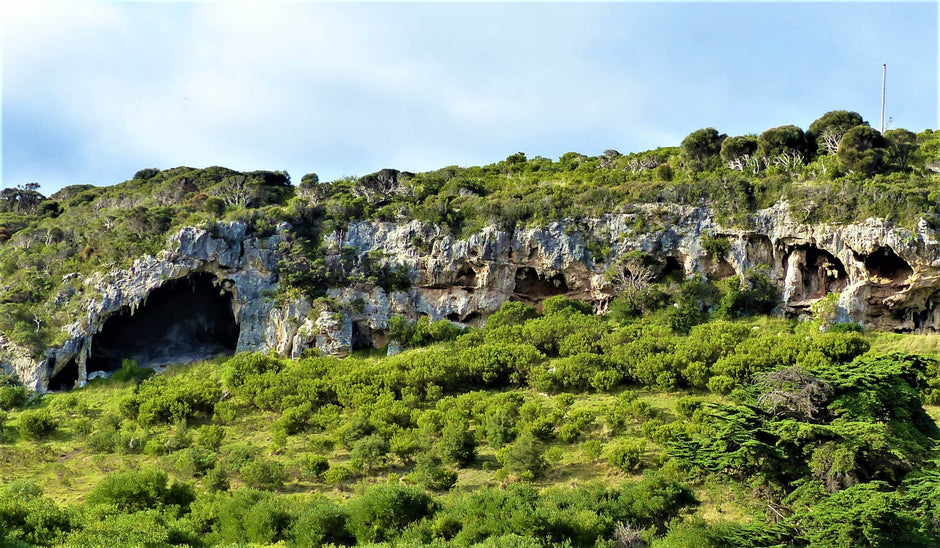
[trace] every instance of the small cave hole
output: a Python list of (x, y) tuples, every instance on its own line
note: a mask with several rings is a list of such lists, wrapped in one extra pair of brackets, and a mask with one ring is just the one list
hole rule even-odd
[(351, 349), (354, 351), (374, 348), (374, 340), (373, 331), (369, 326), (367, 321), (357, 321), (352, 324), (352, 328)]
[(151, 367), (180, 363), (187, 363), (234, 353), (237, 345), (239, 330), (233, 311), (232, 294), (216, 284), (213, 275), (206, 273), (197, 273), (184, 278), (169, 281), (151, 292), (134, 312), (127, 306), (106, 320), (99, 333), (93, 336), (90, 353), (86, 365), (88, 372), (118, 370), (125, 359), (134, 360), (138, 366)]
[(898, 256), (890, 247), (880, 247), (865, 258), (864, 264), (871, 277), (880, 283), (903, 283), (913, 274), (913, 270), (909, 264), (903, 259)]
[(667, 279), (678, 281), (681, 281), (685, 275), (685, 271), (683, 266), (675, 256), (667, 256), (663, 267), (656, 281), (661, 281)]
[[(62, 391), (74, 389), (79, 378), (78, 364), (73, 358), (61, 369), (50, 378), (48, 385), (49, 391)], [(49, 364), (50, 370), (54, 368), (55, 362)]]
[(464, 265), (459, 269), (455, 280), (454, 285), (463, 287), (467, 289), (471, 289), (476, 287), (476, 272), (468, 265)]

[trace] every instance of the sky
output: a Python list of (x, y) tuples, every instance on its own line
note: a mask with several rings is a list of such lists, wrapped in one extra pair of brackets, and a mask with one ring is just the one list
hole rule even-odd
[(412, 171), (493, 163), (519, 151), (555, 159), (570, 150), (594, 156), (610, 148), (626, 153), (677, 145), (692, 130), (711, 126), (728, 135), (757, 134), (776, 125), (795, 124), (805, 128), (828, 110), (855, 110), (876, 128), (880, 125), (882, 63), (887, 63), (887, 128), (938, 129), (938, 4), (934, 2), (720, 2), (486, 3), (138, 2), (0, 0), (2, 186), (39, 182), (45, 195), (69, 184), (112, 185), (131, 178), (140, 168), (220, 165), (239, 170), (283, 170), (298, 184), (304, 174), (314, 172), (324, 181), (391, 168)]

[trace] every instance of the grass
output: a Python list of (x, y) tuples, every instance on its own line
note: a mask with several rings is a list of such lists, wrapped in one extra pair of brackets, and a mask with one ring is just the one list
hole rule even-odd
[(940, 359), (940, 334), (904, 334), (869, 331), (865, 333), (865, 338), (871, 345), (870, 354), (883, 354), (891, 352), (899, 352), (922, 355)]

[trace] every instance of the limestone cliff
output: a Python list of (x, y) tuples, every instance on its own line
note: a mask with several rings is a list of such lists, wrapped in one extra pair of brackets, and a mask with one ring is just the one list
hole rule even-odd
[[(280, 224), (273, 236), (256, 237), (241, 223), (221, 223), (209, 228), (184, 228), (173, 235), (160, 255), (141, 257), (130, 267), (85, 278), (81, 316), (66, 328), (67, 341), (38, 362), (11, 344), (0, 339), (0, 364), (37, 391), (81, 385), (96, 371), (114, 370), (122, 355), (156, 366), (242, 350), (271, 351), (294, 358), (309, 349), (340, 356), (356, 348), (384, 346), (389, 318), (396, 314), (477, 325), (509, 299), (537, 304), (548, 296), (564, 294), (592, 301), (600, 311), (617, 292), (605, 272), (626, 252), (639, 249), (657, 258), (663, 270), (719, 278), (743, 273), (749, 268), (763, 265), (784, 296), (783, 313), (800, 314), (829, 292), (840, 292), (839, 312), (843, 318), (877, 329), (936, 332), (940, 325), (940, 242), (925, 222), (914, 232), (877, 220), (848, 225), (802, 225), (791, 216), (785, 202), (755, 214), (749, 229), (722, 228), (707, 208), (658, 205), (635, 206), (626, 213), (557, 222), (541, 227), (505, 232), (489, 226), (463, 240), (449, 235), (442, 227), (411, 223), (354, 222), (324, 238), (328, 251), (337, 255), (343, 249), (380, 256), (393, 265), (406, 265), (412, 282), (409, 290), (388, 292), (374, 284), (328, 288), (329, 301), (310, 302), (302, 297), (278, 298), (278, 245), (292, 238), (292, 226)], [(705, 250), (704, 240), (717, 237), (729, 244), (722, 257)]]

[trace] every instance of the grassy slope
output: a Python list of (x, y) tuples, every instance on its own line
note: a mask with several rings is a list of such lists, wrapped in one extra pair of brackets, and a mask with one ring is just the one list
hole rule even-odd
[[(195, 478), (180, 471), (175, 463), (179, 452), (162, 455), (94, 452), (87, 444), (88, 436), (76, 431), (74, 424), (80, 415), (95, 417), (119, 413), (119, 402), (133, 392), (133, 382), (97, 381), (84, 388), (43, 396), (40, 406), (61, 412), (65, 408), (89, 410), (83, 413), (66, 412), (69, 416), (51, 438), (40, 442), (23, 439), (17, 431), (21, 411), (10, 412), (6, 429), (7, 443), (0, 445), (0, 484), (15, 479), (28, 479), (42, 488), (43, 492), (58, 503), (70, 506), (82, 502), (86, 494), (105, 474), (144, 467), (157, 467), (179, 481), (189, 481)], [(280, 446), (273, 441), (273, 424), (278, 414), (253, 410), (242, 414), (226, 428), (226, 437), (219, 453), (224, 455), (237, 445), (249, 444), (263, 449), (263, 454), (285, 465), (288, 471), (288, 480), (280, 492), (286, 494), (321, 494), (336, 499), (350, 499), (363, 485), (388, 481), (390, 476), (406, 476), (414, 466), (396, 460), (366, 476), (338, 484), (308, 478), (301, 473), (299, 461), (307, 453), (327, 455), (331, 466), (349, 464), (350, 450), (332, 446), (328, 433), (289, 436), (285, 445)], [(570, 407), (571, 411), (588, 410), (598, 414), (592, 433), (573, 443), (565, 443), (556, 439), (546, 444), (545, 457), (549, 464), (549, 472), (532, 484), (538, 487), (573, 487), (592, 482), (615, 484), (640, 479), (641, 472), (627, 473), (609, 465), (603, 456), (590, 455), (584, 442), (591, 439), (605, 440), (612, 435), (603, 424), (603, 408), (617, 399), (612, 394), (576, 394)], [(705, 519), (749, 519), (749, 513), (739, 503), (741, 496), (726, 485), (703, 484), (696, 486), (697, 495), (702, 502), (698, 513)], [(457, 483), (453, 490), (455, 495), (485, 486), (504, 485), (507, 480), (500, 475), (495, 449), (481, 443), (475, 463), (459, 470)], [(665, 392), (642, 388), (634, 390), (640, 400), (653, 406), (659, 419), (669, 423), (678, 418), (675, 408), (676, 399), (690, 393), (686, 391)], [(218, 362), (202, 362), (172, 369), (165, 374), (176, 375), (184, 372), (213, 376)], [(658, 468), (665, 457), (661, 445), (647, 441), (643, 467)], [(617, 436), (618, 440), (645, 441), (637, 421)], [(552, 397), (528, 389), (491, 391), (493, 395), (512, 390), (551, 403)], [(152, 427), (149, 434), (156, 435), (169, 431), (174, 427)], [(245, 486), (236, 478), (232, 477), (232, 489)], [(709, 400), (720, 401), (720, 396), (706, 395)]]

